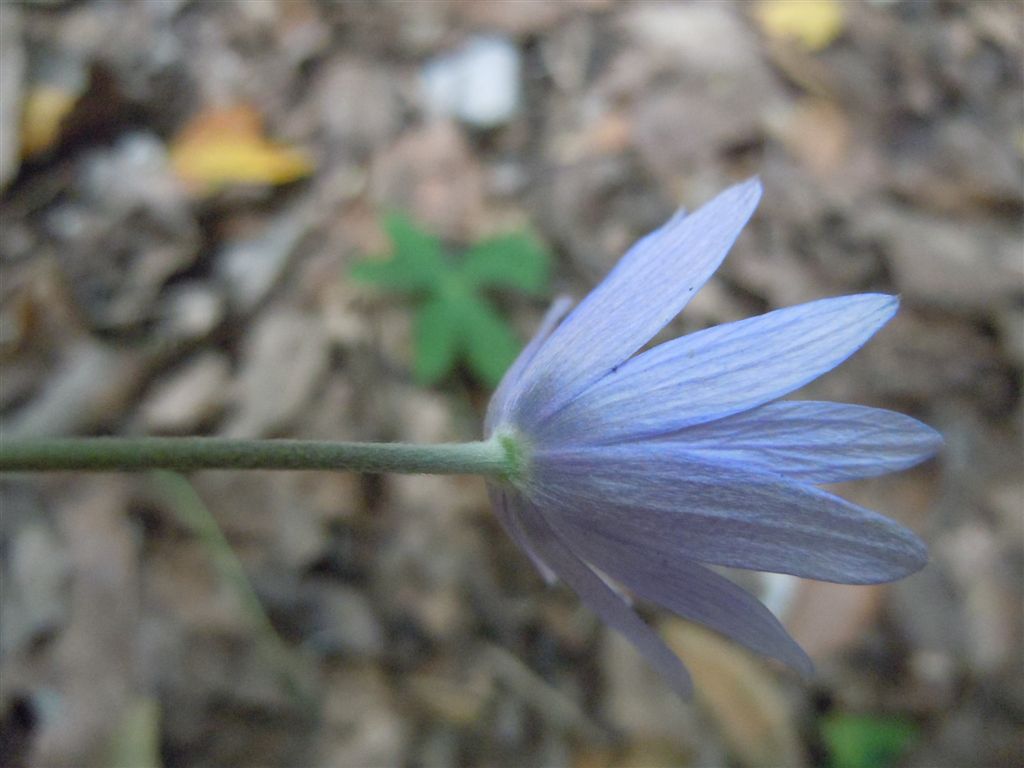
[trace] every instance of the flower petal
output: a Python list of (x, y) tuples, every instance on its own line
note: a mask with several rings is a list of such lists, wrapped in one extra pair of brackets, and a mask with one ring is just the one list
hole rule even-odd
[[(589, 562), (626, 586), (640, 596), (658, 604), (682, 617), (702, 624), (761, 654), (777, 659), (807, 677), (813, 675), (813, 663), (772, 613), (754, 597), (727, 579), (696, 563), (679, 557), (671, 557), (636, 546), (631, 542), (613, 541), (586, 531), (579, 532), (574, 530), (565, 534), (574, 549)], [(558, 530), (558, 518), (553, 518), (550, 523)]]
[(533, 548), (523, 529), (520, 521), (526, 501), (518, 493), (493, 486), (488, 483), (488, 492), (497, 517), (504, 530), (520, 550), (524, 552), (531, 561), (549, 587), (557, 582), (557, 576), (553, 570)]
[(732, 567), (778, 572), (839, 583), (879, 583), (901, 578), (921, 568), (927, 560), (926, 548), (916, 535), (896, 522), (820, 490), (738, 464), (718, 463), (695, 457), (672, 443), (645, 443), (608, 447), (538, 451), (533, 457), (527, 496), (544, 508), (567, 536), (570, 529), (581, 535), (595, 535), (672, 558), (678, 557)]
[(643, 622), (637, 615), (587, 564), (580, 560), (551, 527), (538, 509), (526, 503), (521, 520), (525, 532), (532, 546), (553, 568), (559, 577), (577, 593), (583, 602), (607, 624), (621, 633), (641, 652), (648, 661), (682, 697), (688, 698), (692, 691), (692, 682), (681, 660), (673, 653), (652, 628)]
[(569, 296), (562, 295), (556, 298), (545, 314), (537, 331), (503, 376), (489, 403), (484, 422), (484, 434), (489, 437), (494, 427), (508, 415), (507, 403), (510, 393), (514, 391), (522, 375), (546, 340), (574, 303)]
[(527, 427), (555, 411), (642, 347), (676, 315), (718, 267), (756, 207), (762, 187), (756, 178), (728, 189), (690, 215), (676, 215), (661, 228), (641, 239), (627, 252), (608, 276), (585, 298), (548, 339), (523, 376), (516, 396), (519, 426)]
[(837, 482), (874, 476), (908, 468), (934, 455), (942, 445), (942, 437), (938, 432), (913, 418), (892, 411), (848, 404), (808, 401), (779, 401), (714, 421), (687, 428), (659, 439), (677, 444), (692, 454), (713, 461), (740, 463), (769, 472), (777, 472), (792, 480), (813, 484)]
[(740, 412), (774, 400), (828, 372), (856, 351), (895, 314), (899, 299), (880, 294), (862, 294), (817, 301), (702, 330), (662, 344), (622, 364), (554, 416), (533, 434), (538, 441), (553, 444), (605, 443), (656, 436)]

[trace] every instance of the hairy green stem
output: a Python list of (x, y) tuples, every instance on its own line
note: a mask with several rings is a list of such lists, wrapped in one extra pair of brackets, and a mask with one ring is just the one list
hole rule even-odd
[(359, 443), (293, 440), (250, 440), (204, 437), (74, 438), (5, 439), (0, 436), (0, 471), (53, 471), (57, 470), (124, 471), (163, 469), (183, 471), (209, 469), (309, 469), (379, 473), (472, 474), (504, 476), (515, 471), (514, 462), (507, 449), (498, 441), (425, 445), (401, 443)]

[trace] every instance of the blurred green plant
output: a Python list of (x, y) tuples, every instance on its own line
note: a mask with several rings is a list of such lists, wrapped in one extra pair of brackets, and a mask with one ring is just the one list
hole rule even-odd
[(522, 346), (511, 328), (483, 293), (493, 289), (515, 289), (534, 296), (546, 293), (550, 275), (550, 258), (543, 246), (527, 232), (515, 232), (479, 241), (457, 257), (446, 252), (440, 240), (418, 228), (411, 220), (399, 213), (385, 215), (383, 225), (393, 244), (391, 259), (367, 259), (353, 266), (352, 278), (384, 290), (412, 296), (417, 301), (413, 331), (414, 352), (413, 373), (417, 382), (426, 386), (444, 379), (460, 361), (484, 384), (494, 388)]
[(281, 676), (285, 688), (295, 702), (309, 711), (315, 710), (315, 698), (306, 664), (287, 644), (275, 629), (246, 573), (245, 569), (215, 518), (188, 479), (177, 472), (160, 470), (150, 474), (156, 491), (177, 516), (180, 522), (196, 536), (212, 562), (220, 579), (232, 589), (248, 617), (256, 634), (258, 652)]
[(160, 707), (157, 700), (150, 696), (139, 696), (131, 700), (117, 723), (108, 746), (108, 752), (104, 765), (110, 768), (159, 768), (162, 764), (160, 756)]
[(829, 751), (831, 768), (892, 768), (917, 737), (917, 727), (902, 718), (868, 715), (835, 713), (822, 720), (822, 733)]

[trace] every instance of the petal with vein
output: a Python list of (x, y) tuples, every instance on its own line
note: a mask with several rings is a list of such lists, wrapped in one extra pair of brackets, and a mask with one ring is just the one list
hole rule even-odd
[(761, 195), (761, 184), (756, 178), (728, 189), (690, 215), (676, 215), (663, 226), (636, 243), (607, 276), (553, 332), (522, 377), (518, 408), (520, 425), (527, 427), (552, 413), (642, 347), (685, 307), (689, 300), (718, 267), (756, 207)]
[(652, 628), (645, 624), (629, 606), (585, 563), (576, 556), (569, 546), (549, 525), (541, 512), (534, 505), (526, 504), (521, 519), (526, 534), (532, 546), (555, 571), (559, 577), (578, 594), (582, 601), (606, 623), (624, 635), (681, 696), (688, 699), (692, 691), (692, 682), (681, 660), (673, 653)]
[(733, 567), (782, 573), (839, 583), (879, 583), (899, 579), (923, 567), (927, 559), (926, 548), (916, 535), (896, 522), (819, 489), (741, 465), (712, 462), (691, 455), (672, 443), (642, 443), (621, 446), (538, 451), (534, 456), (527, 496), (543, 507), (567, 535), (570, 529), (582, 536), (597, 535), (617, 545), (634, 547), (655, 554)]
[[(661, 606), (686, 619), (700, 623), (761, 654), (777, 659), (807, 677), (813, 674), (813, 663), (773, 614), (754, 597), (727, 579), (696, 563), (683, 558), (668, 556), (635, 546), (631, 543), (613, 542), (603, 536), (574, 531), (571, 535), (574, 549), (589, 562), (626, 586), (640, 596)], [(551, 524), (557, 528), (557, 520), (553, 519)]]
[(942, 445), (942, 437), (936, 430), (908, 416), (887, 410), (840, 403), (805, 401), (780, 401), (714, 421), (687, 428), (659, 439), (677, 444), (692, 454), (711, 460), (744, 464), (769, 472), (776, 472), (796, 481), (813, 484), (837, 482), (875, 476), (908, 468), (934, 455)]
[(898, 297), (880, 294), (862, 294), (816, 301), (709, 328), (666, 342), (625, 362), (546, 422), (536, 436), (539, 441), (564, 444), (620, 441), (660, 435), (753, 408), (783, 396), (826, 373), (853, 354), (896, 313)]
[(488, 492), (494, 509), (500, 523), (507, 534), (521, 551), (526, 554), (545, 582), (550, 586), (557, 582), (557, 576), (553, 570), (534, 549), (524, 531), (520, 522), (523, 508), (527, 502), (516, 492), (498, 488), (488, 484)]
[(545, 314), (537, 331), (503, 376), (489, 403), (484, 422), (484, 434), (489, 436), (495, 426), (503, 420), (508, 414), (507, 402), (510, 394), (515, 388), (522, 374), (555, 328), (572, 306), (573, 300), (569, 297), (564, 295), (556, 298)]

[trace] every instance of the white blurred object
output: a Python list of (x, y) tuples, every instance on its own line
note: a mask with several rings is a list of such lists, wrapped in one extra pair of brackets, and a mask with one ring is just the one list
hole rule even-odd
[(477, 36), (469, 39), (457, 49), (433, 59), (423, 67), (420, 77), (422, 94), (428, 111), (436, 116), (452, 116), (463, 122), (478, 128), (491, 128), (508, 122), (517, 111), (520, 103), (520, 55), (515, 45), (505, 38), (494, 36)]
[(767, 608), (777, 617), (783, 617), (792, 603), (799, 583), (799, 578), (786, 574), (765, 572), (760, 574), (761, 580), (760, 598)]

